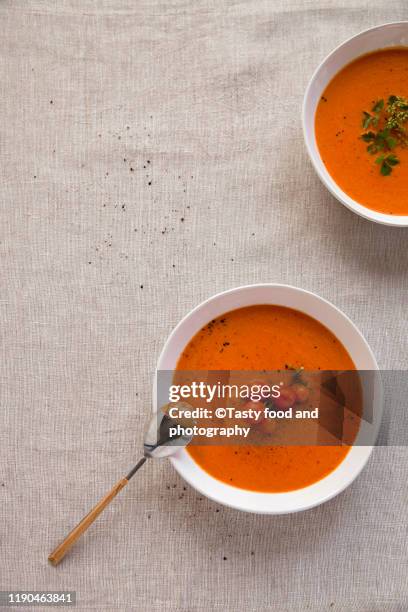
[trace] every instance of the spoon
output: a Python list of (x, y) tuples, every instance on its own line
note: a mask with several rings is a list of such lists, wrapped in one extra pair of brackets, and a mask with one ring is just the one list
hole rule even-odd
[[(192, 436), (183, 435), (170, 437), (170, 427), (177, 425), (176, 421), (172, 419), (162, 410), (161, 410), (153, 416), (146, 433), (144, 443), (144, 455), (136, 464), (125, 477), (122, 477), (114, 486), (71, 531), (65, 538), (51, 553), (48, 558), (49, 562), (54, 566), (58, 565), (75, 543), (123, 488), (127, 485), (130, 480), (149, 458), (161, 458), (169, 456), (176, 453), (181, 447), (185, 447), (190, 443)], [(177, 404), (172, 404), (180, 410), (185, 409), (191, 409), (191, 406), (182, 401)]]

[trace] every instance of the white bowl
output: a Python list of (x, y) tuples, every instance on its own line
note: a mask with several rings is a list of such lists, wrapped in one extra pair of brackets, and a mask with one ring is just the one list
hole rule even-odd
[[(237, 308), (260, 304), (270, 304), (286, 306), (303, 312), (318, 320), (333, 332), (346, 348), (358, 369), (363, 370), (379, 370), (375, 358), (365, 339), (348, 317), (332, 304), (313, 293), (290, 286), (275, 284), (265, 284), (240, 287), (215, 295), (192, 310), (175, 328), (166, 342), (158, 361), (157, 370), (174, 370), (181, 353), (191, 338), (206, 324), (212, 319)], [(278, 493), (264, 493), (245, 490), (231, 486), (213, 477), (203, 470), (183, 448), (170, 459), (174, 467), (185, 480), (202, 494), (222, 504), (245, 511), (258, 513), (279, 514), (304, 510), (323, 503), (341, 492), (356, 478), (366, 463), (372, 451), (372, 446), (353, 446), (342, 462), (334, 471), (321, 480), (307, 487), (290, 492)], [(381, 417), (381, 391), (376, 387), (374, 395), (374, 412), (378, 424)], [(153, 392), (155, 410), (157, 410), (156, 401), (156, 380)]]
[(313, 75), (306, 90), (303, 103), (302, 118), (304, 137), (309, 156), (320, 179), (332, 194), (343, 204), (356, 213), (365, 218), (383, 224), (404, 227), (408, 226), (408, 215), (391, 215), (378, 212), (364, 206), (353, 199), (342, 190), (333, 179), (327, 170), (321, 158), (315, 136), (315, 115), (317, 106), (323, 92), (330, 81), (342, 68), (359, 56), (378, 49), (395, 46), (408, 46), (408, 21), (381, 25), (362, 32), (346, 41), (329, 54), (320, 65)]

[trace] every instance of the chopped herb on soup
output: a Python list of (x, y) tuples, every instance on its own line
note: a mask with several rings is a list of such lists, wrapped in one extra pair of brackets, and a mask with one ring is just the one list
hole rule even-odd
[(372, 107), (371, 112), (363, 111), (362, 126), (364, 130), (368, 130), (361, 135), (361, 139), (367, 144), (367, 152), (372, 155), (382, 154), (375, 158), (375, 163), (379, 165), (380, 169), (381, 175), (388, 176), (392, 173), (393, 167), (399, 164), (400, 160), (395, 153), (391, 153), (395, 148), (408, 146), (408, 136), (405, 125), (408, 121), (408, 99), (400, 96), (390, 95), (386, 104), (383, 99), (376, 101)]

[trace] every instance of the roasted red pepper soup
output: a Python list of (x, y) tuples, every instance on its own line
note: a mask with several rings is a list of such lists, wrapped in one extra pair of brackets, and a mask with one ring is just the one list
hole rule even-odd
[[(308, 370), (355, 370), (355, 366), (344, 346), (326, 327), (308, 315), (289, 308), (272, 305), (256, 305), (228, 312), (203, 327), (188, 343), (178, 361), (177, 370), (191, 371), (196, 370), (238, 370), (242, 371), (281, 370), (288, 364)], [(190, 446), (188, 451), (195, 461), (212, 476), (231, 485), (244, 489), (263, 492), (281, 492), (294, 490), (305, 487), (323, 478), (335, 469), (345, 457), (351, 447), (337, 446), (289, 446), (285, 447), (237, 445), (227, 446)]]
[(321, 158), (332, 178), (345, 193), (364, 206), (386, 214), (408, 215), (408, 115), (407, 111), (408, 97), (408, 47), (383, 49), (361, 56), (338, 72), (323, 92), (315, 114), (315, 135)]

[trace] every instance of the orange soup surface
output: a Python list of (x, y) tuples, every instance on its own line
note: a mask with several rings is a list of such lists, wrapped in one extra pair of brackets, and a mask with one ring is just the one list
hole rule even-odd
[[(316, 320), (298, 311), (285, 307), (270, 305), (257, 305), (231, 311), (212, 321), (198, 332), (186, 346), (177, 364), (177, 370), (191, 371), (198, 370), (237, 370), (241, 371), (282, 370), (288, 363), (295, 367), (303, 367), (307, 370), (354, 370), (355, 366), (346, 349), (330, 331)], [(335, 469), (348, 453), (350, 447), (338, 446), (268, 446), (227, 445), (223, 446), (190, 446), (188, 452), (201, 467), (214, 477), (231, 485), (244, 489), (267, 492), (283, 492), (305, 487), (323, 478)]]
[[(323, 93), (316, 110), (315, 129), (317, 143), (321, 157), (329, 173), (341, 189), (359, 203), (367, 207), (386, 214), (408, 215), (408, 146), (398, 146), (391, 151), (398, 157), (399, 163), (393, 167), (390, 176), (383, 176), (380, 171), (380, 165), (375, 160), (385, 152), (370, 154), (367, 150), (368, 144), (361, 139), (362, 134), (370, 130), (372, 126), (363, 129), (363, 111), (371, 113), (376, 102), (384, 99), (385, 106), (391, 95), (408, 98), (408, 47), (383, 49), (360, 57), (341, 70), (331, 81)], [(383, 111), (379, 126), (375, 130), (384, 128), (385, 113)], [(408, 132), (408, 122), (404, 126)]]

